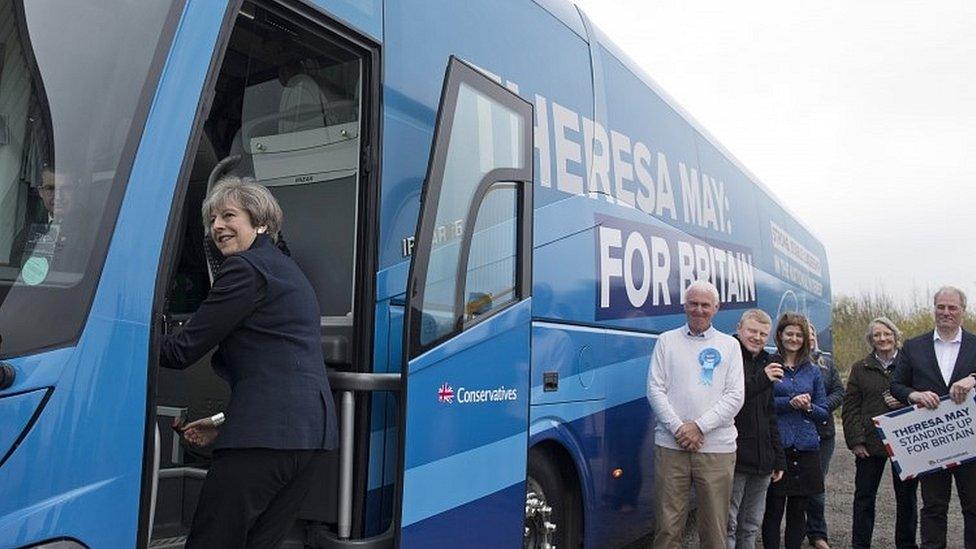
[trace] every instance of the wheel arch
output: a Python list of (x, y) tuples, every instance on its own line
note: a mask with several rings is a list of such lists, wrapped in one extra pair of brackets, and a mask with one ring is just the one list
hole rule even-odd
[(566, 425), (550, 419), (534, 423), (529, 443), (529, 452), (541, 452), (551, 461), (557, 465), (558, 469), (565, 480), (570, 481), (579, 499), (579, 511), (581, 515), (581, 537), (587, 547), (587, 533), (592, 531), (588, 522), (592, 518), (593, 485), (591, 476), (585, 466), (583, 449)]

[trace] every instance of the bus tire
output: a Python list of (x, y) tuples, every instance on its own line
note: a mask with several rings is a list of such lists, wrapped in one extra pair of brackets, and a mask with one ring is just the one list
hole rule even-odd
[(568, 478), (550, 453), (537, 449), (532, 449), (529, 454), (526, 494), (525, 536), (523, 545), (524, 549), (572, 549), (579, 548), (582, 543), (582, 514), (579, 495), (574, 478)]

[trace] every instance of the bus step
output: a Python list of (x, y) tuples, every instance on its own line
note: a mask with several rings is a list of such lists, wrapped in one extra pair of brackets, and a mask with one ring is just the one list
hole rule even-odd
[(182, 549), (185, 545), (188, 536), (184, 536), (180, 536), (167, 538), (154, 539), (149, 542), (148, 549)]

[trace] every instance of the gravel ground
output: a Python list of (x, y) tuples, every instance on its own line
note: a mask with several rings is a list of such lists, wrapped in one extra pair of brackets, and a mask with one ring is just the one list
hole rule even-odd
[[(826, 481), (827, 491), (827, 499), (825, 511), (832, 548), (843, 548), (850, 547), (853, 498), (854, 492), (855, 459), (843, 442), (843, 433), (838, 429), (838, 443)], [(882, 480), (876, 501), (876, 525), (874, 530), (872, 547), (883, 548), (895, 548), (894, 538), (895, 502), (889, 467)], [(954, 491), (948, 514), (948, 531), (947, 544), (949, 548), (963, 548), (963, 521), (958, 498)], [(921, 507), (921, 494), (919, 493), (918, 502)]]
[[(827, 497), (825, 510), (831, 546), (833, 548), (849, 548), (851, 537), (852, 507), (854, 488), (855, 461), (853, 456), (843, 443), (843, 434), (838, 423), (838, 442), (826, 481)], [(876, 524), (873, 535), (873, 547), (883, 549), (894, 548), (895, 503), (889, 467), (886, 471), (878, 492), (876, 507)], [(947, 544), (950, 549), (963, 548), (963, 522), (957, 494), (953, 485), (953, 495), (949, 510)], [(684, 544), (684, 548), (695, 548), (699, 547), (695, 518), (690, 516)], [(651, 548), (650, 540), (645, 540), (640, 543), (632, 545), (632, 549)], [(921, 506), (921, 496), (919, 492), (919, 506)], [(761, 547), (761, 540), (756, 547)]]

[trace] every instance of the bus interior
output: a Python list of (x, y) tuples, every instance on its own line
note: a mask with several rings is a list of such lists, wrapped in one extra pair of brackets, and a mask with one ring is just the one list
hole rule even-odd
[[(176, 332), (206, 297), (220, 255), (204, 235), (201, 205), (209, 189), (223, 176), (251, 177), (269, 188), (282, 207), (285, 219), (279, 244), (296, 261), (313, 285), (321, 312), (322, 342), (326, 368), (342, 371), (361, 371), (354, 353), (357, 244), (363, 186), (360, 163), (362, 156), (364, 56), (324, 29), (282, 10), (246, 2), (238, 14), (213, 87), (212, 103), (202, 127), (197, 127), (198, 143), (183, 174), (185, 193), (171, 226), (175, 243), (164, 305), (163, 332)], [(210, 354), (182, 372), (158, 368), (156, 383), (157, 471), (150, 546), (181, 547), (187, 535), (210, 457), (208, 450), (188, 447), (170, 426), (178, 419), (193, 420), (223, 411), (229, 397), (229, 387), (210, 370)], [(329, 474), (313, 487), (287, 544), (305, 545), (311, 528), (335, 530), (338, 468), (330, 467)]]

